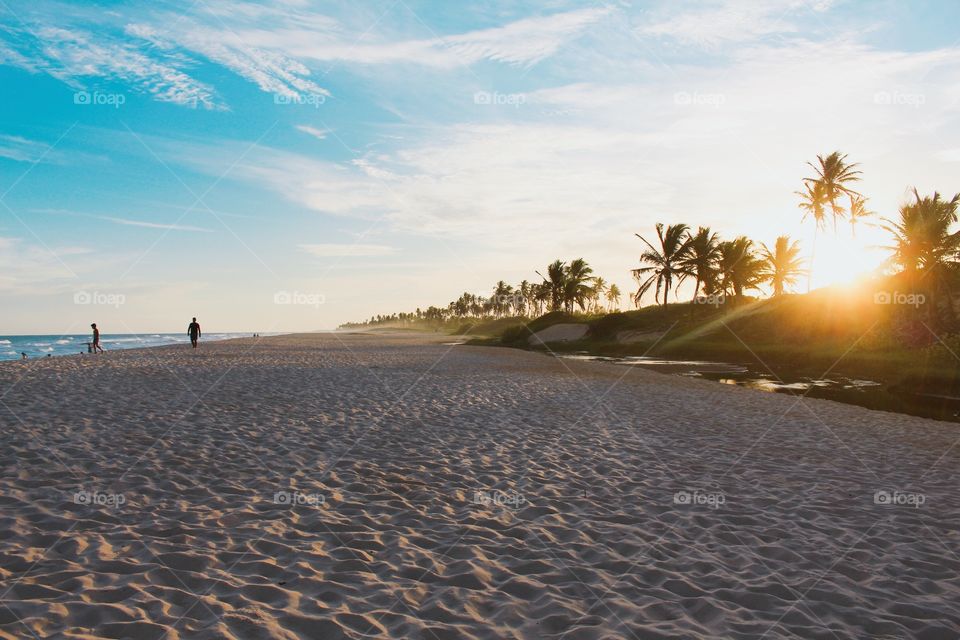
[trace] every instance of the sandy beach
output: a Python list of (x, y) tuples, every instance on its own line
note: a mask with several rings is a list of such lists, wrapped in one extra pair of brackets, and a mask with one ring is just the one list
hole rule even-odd
[(957, 425), (597, 363), (562, 361), (531, 352), (448, 344), (451, 338), (419, 335), (307, 334), (201, 344), (199, 351), (179, 346), (0, 364), (0, 506), (0, 638), (467, 638), (655, 639), (660, 638), (960, 638), (960, 432)]

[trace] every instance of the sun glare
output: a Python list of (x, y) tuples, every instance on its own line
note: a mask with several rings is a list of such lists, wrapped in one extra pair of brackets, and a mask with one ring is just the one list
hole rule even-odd
[(834, 285), (851, 284), (875, 273), (881, 266), (885, 257), (884, 251), (876, 246), (876, 242), (863, 236), (853, 238), (848, 234), (835, 235), (823, 234), (817, 239), (816, 252), (812, 272), (812, 288)]

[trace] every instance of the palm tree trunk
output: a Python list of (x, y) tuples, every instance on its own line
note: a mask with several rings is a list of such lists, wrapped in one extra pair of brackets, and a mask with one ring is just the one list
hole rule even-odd
[(814, 237), (812, 247), (810, 260), (810, 264), (807, 275), (807, 293), (810, 293), (811, 289), (812, 277), (814, 263), (815, 259), (816, 249), (816, 245), (818, 233), (818, 227), (815, 226), (814, 233)]

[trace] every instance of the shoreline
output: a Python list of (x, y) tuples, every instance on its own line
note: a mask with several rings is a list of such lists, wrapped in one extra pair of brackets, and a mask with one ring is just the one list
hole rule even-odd
[[(24, 362), (42, 360), (48, 358), (59, 358), (73, 356), (89, 356), (98, 355), (85, 351), (63, 353), (47, 353), (30, 356), (25, 360), (18, 356), (0, 358), (0, 365), (6, 362)], [(174, 346), (190, 345), (189, 339), (183, 339), (141, 346), (105, 348), (105, 353), (111, 353), (121, 351), (131, 351), (139, 349), (149, 349)], [(100, 341), (105, 345), (118, 338), (127, 339), (132, 337), (157, 336), (161, 338), (172, 337), (179, 334), (154, 332), (150, 333), (108, 334)], [(233, 332), (218, 332), (210, 335), (215, 336), (225, 335), (230, 337), (217, 337), (201, 338), (200, 344), (226, 341), (252, 337), (253, 332), (240, 334)], [(53, 339), (47, 346), (51, 346), (67, 337), (83, 337), (79, 334), (73, 334), (69, 336), (55, 335), (4, 335), (0, 337), (18, 339)], [(86, 348), (86, 342), (93, 339), (88, 337), (87, 341), (78, 341), (70, 345), (79, 348)], [(2, 345), (12, 350), (21, 349), (24, 345), (18, 346), (12, 343)], [(281, 333), (269, 335), (287, 335)]]

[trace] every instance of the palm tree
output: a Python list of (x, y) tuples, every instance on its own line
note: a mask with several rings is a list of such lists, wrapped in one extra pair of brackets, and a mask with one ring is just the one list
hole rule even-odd
[(560, 309), (564, 302), (564, 293), (566, 278), (566, 264), (559, 259), (547, 266), (547, 276), (544, 281), (550, 285), (550, 311), (555, 311)]
[(824, 203), (830, 206), (835, 232), (838, 219), (843, 217), (845, 211), (838, 201), (844, 195), (851, 197), (861, 195), (847, 187), (848, 183), (858, 181), (861, 172), (856, 169), (857, 163), (848, 164), (846, 161), (847, 155), (836, 151), (825, 157), (817, 155), (817, 164), (807, 163), (816, 173), (816, 177), (804, 178), (804, 182), (808, 188), (812, 184), (815, 189), (819, 187)]
[(793, 285), (798, 277), (804, 272), (800, 255), (799, 241), (791, 242), (789, 236), (779, 236), (776, 240), (773, 252), (765, 244), (761, 244), (764, 275), (771, 284), (774, 296), (779, 296), (783, 294), (786, 287)]
[(852, 236), (856, 237), (856, 224), (861, 220), (868, 217), (873, 216), (875, 212), (867, 210), (866, 205), (866, 198), (859, 195), (850, 195), (849, 221), (851, 225)]
[(608, 289), (606, 295), (606, 299), (608, 303), (608, 307), (611, 311), (615, 308), (619, 308), (621, 300), (621, 292), (616, 284), (611, 284)]
[(532, 285), (534, 301), (536, 305), (536, 315), (538, 316), (542, 315), (543, 311), (547, 304), (551, 301), (553, 288), (550, 283), (546, 281), (542, 283)]
[(603, 295), (607, 290), (607, 283), (602, 277), (598, 276), (593, 279), (593, 285), (591, 288), (591, 298), (593, 305), (593, 311), (599, 311), (600, 305), (600, 301)]
[(932, 276), (937, 279), (960, 258), (960, 231), (950, 233), (950, 226), (958, 220), (958, 207), (960, 203), (960, 193), (948, 201), (942, 199), (939, 193), (923, 197), (914, 189), (915, 202), (902, 205), (899, 210), (900, 221), (885, 220), (883, 227), (894, 235), (894, 245), (889, 247), (893, 252), (890, 262), (901, 269), (911, 284), (918, 284), (919, 278)]
[(682, 266), (694, 275), (696, 280), (693, 294), (694, 300), (699, 293), (702, 284), (708, 293), (712, 292), (715, 285), (717, 266), (720, 257), (719, 246), (719, 236), (707, 227), (699, 227), (697, 233), (689, 236), (689, 254), (683, 261)]
[(510, 299), (513, 293), (513, 287), (502, 280), (496, 284), (491, 302), (494, 315), (498, 317), (502, 317), (510, 310)]
[(531, 285), (527, 280), (523, 280), (515, 289), (514, 307), (518, 315), (527, 317), (532, 297), (532, 289)]
[(743, 235), (734, 240), (721, 242), (719, 246), (721, 255), (719, 262), (720, 288), (725, 294), (731, 294), (737, 298), (742, 297), (744, 291), (758, 286), (762, 280), (763, 264), (753, 253), (753, 242)]
[(563, 290), (563, 301), (567, 312), (572, 312), (575, 304), (580, 307), (581, 311), (585, 310), (587, 301), (592, 297), (591, 288), (589, 283), (593, 280), (592, 275), (593, 271), (584, 259), (578, 258), (570, 262), (565, 271), (565, 278)]
[(640, 298), (656, 283), (655, 302), (659, 302), (661, 290), (663, 294), (663, 305), (666, 306), (670, 290), (673, 286), (675, 278), (678, 287), (690, 273), (689, 269), (683, 265), (690, 253), (688, 225), (680, 224), (665, 226), (661, 223), (656, 223), (656, 230), (660, 246), (659, 250), (639, 234), (635, 234), (647, 245), (648, 249), (641, 254), (641, 262), (650, 264), (631, 271), (639, 286), (634, 298), (635, 303), (639, 306)]
[(805, 191), (794, 192), (801, 197), (800, 208), (805, 211), (802, 221), (806, 221), (809, 216), (813, 219), (815, 227), (809, 266), (807, 270), (807, 291), (809, 292), (811, 288), (812, 275), (815, 256), (818, 233), (824, 230), (826, 223), (826, 198), (821, 184), (817, 182), (804, 182)]

